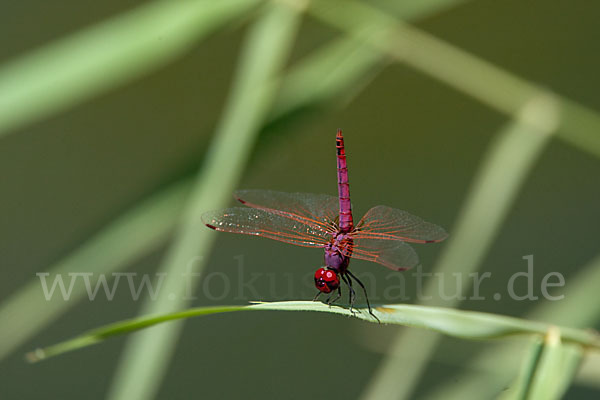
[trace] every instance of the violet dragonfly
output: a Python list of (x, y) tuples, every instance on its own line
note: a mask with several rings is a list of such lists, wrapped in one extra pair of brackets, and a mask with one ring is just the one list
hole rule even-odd
[[(350, 310), (353, 306), (356, 294), (352, 286), (353, 279), (363, 290), (370, 314), (377, 319), (372, 312), (365, 286), (348, 268), (351, 258), (372, 261), (394, 270), (406, 270), (418, 264), (419, 260), (415, 250), (405, 242), (418, 243), (440, 242), (448, 236), (445, 230), (405, 211), (381, 205), (371, 208), (358, 223), (354, 223), (350, 199), (347, 163), (342, 132), (338, 130), (336, 138), (338, 190), (338, 197), (321, 194), (288, 193), (266, 190), (240, 190), (235, 192), (235, 198), (245, 206), (203, 213), (202, 218), (207, 227), (216, 230), (264, 237), (300, 246), (320, 248), (324, 249), (324, 266), (317, 270), (314, 277), (316, 287), (319, 291), (314, 300), (322, 293), (330, 294), (326, 301), (329, 305), (341, 298), (340, 278), (348, 286)], [(335, 291), (338, 295), (332, 298)]]

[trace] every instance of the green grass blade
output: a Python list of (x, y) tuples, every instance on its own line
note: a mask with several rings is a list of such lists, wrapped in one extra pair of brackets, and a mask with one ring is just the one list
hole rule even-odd
[[(512, 121), (503, 129), (480, 168), (447, 244), (433, 272), (445, 274), (460, 272), (462, 294), (469, 290), (469, 283), (466, 278), (478, 268), (498, 232), (503, 221), (528, 173), (545, 147), (558, 123), (555, 106), (552, 100), (542, 97), (524, 107), (518, 120)], [(376, 372), (363, 397), (367, 399), (390, 398), (408, 398), (427, 362), (431, 357), (439, 339), (438, 335), (430, 334), (423, 335), (411, 330), (401, 333), (393, 343), (389, 352)], [(456, 288), (447, 286), (441, 289), (430, 284), (425, 286), (423, 295), (432, 299), (422, 304), (435, 305), (458, 305), (458, 300), (440, 300), (439, 292), (456, 293)], [(411, 368), (398, 375), (397, 371), (402, 370), (402, 359), (395, 357), (396, 354), (402, 354), (411, 359)], [(452, 280), (443, 280), (446, 285), (457, 284)], [(418, 342), (420, 346), (413, 346)]]
[(0, 135), (13, 131), (27, 123), (31, 123), (63, 110), (134, 78), (158, 68), (186, 51), (200, 39), (256, 5), (259, 0), (223, 0), (169, 1), (163, 0), (150, 2), (138, 8), (33, 51), (0, 67)]
[[(188, 301), (185, 295), (189, 282), (181, 277), (188, 271), (191, 261), (196, 273), (200, 273), (206, 264), (204, 259), (198, 260), (198, 256), (208, 254), (216, 236), (214, 232), (204, 226), (200, 215), (207, 210), (224, 207), (229, 200), (253, 147), (255, 139), (271, 108), (277, 88), (270, 83), (280, 72), (292, 47), (301, 18), (301, 11), (278, 3), (268, 3), (248, 34), (236, 74), (234, 84), (204, 166), (199, 175), (175, 240), (160, 268), (166, 275), (160, 295), (156, 300), (147, 300), (142, 307), (142, 314), (160, 314), (172, 312), (185, 307)], [(112, 399), (146, 399), (154, 396), (168, 367), (170, 358), (175, 348), (182, 324), (176, 323), (138, 334), (127, 344), (108, 396)]]
[(92, 330), (82, 335), (67, 341), (42, 349), (38, 349), (25, 355), (28, 361), (34, 362), (92, 345), (103, 341), (112, 337), (130, 333), (162, 323), (182, 319), (218, 313), (222, 313), (242, 310), (245, 306), (220, 306), (216, 307), (208, 307), (196, 308), (164, 315), (143, 317), (122, 321), (107, 325), (103, 327)]
[[(66, 275), (71, 272), (80, 272), (83, 265), (87, 272), (93, 272), (97, 276), (110, 273), (123, 268), (142, 255), (164, 242), (175, 226), (176, 218), (189, 190), (189, 182), (181, 182), (151, 197), (110, 224), (65, 258), (49, 267), (50, 279), (58, 275)], [(0, 340), (0, 360), (48, 324), (79, 302), (87, 293), (82, 284), (74, 286), (68, 301), (56, 294), (50, 301), (45, 299), (42, 292), (39, 279), (36, 277), (0, 305), (0, 325), (2, 329), (2, 340)]]
[[(562, 335), (563, 340), (570, 343), (575, 343), (600, 350), (600, 339), (597, 334), (588, 331), (562, 327), (554, 327), (548, 324), (499, 315), (444, 308), (399, 304), (377, 306), (373, 311), (382, 323), (429, 329), (444, 334), (465, 339), (479, 340), (500, 338), (519, 334), (544, 335), (550, 329), (554, 329)], [(201, 307), (160, 315), (144, 316), (111, 324), (91, 331), (67, 341), (45, 348), (36, 350), (28, 354), (29, 361), (37, 361), (97, 343), (112, 337), (130, 333), (166, 322), (220, 313), (238, 311), (310, 311), (323, 312), (351, 317), (370, 322), (377, 323), (364, 307), (352, 312), (348, 309), (336, 306), (329, 306), (321, 302), (303, 301), (287, 301), (285, 302), (261, 303), (245, 306), (231, 306)]]
[[(566, 117), (562, 118), (558, 136), (585, 152), (600, 156), (600, 139), (597, 134), (600, 130), (600, 118), (595, 112), (521, 78), (499, 67), (448, 43), (444, 42), (425, 32), (413, 27), (366, 3), (352, 0), (323, 0), (310, 3), (309, 12), (321, 20), (345, 32), (358, 40), (370, 44), (373, 48), (421, 71), (476, 99), (494, 109), (513, 117), (529, 101), (540, 96), (553, 97)], [(381, 40), (379, 35), (387, 36), (387, 40)]]

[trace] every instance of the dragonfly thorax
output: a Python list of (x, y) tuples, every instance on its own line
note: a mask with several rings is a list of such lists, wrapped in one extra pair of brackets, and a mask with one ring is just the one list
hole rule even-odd
[(324, 256), (325, 266), (339, 273), (345, 272), (350, 261), (350, 256), (352, 253), (352, 240), (347, 233), (337, 233), (326, 245), (324, 248), (325, 253)]

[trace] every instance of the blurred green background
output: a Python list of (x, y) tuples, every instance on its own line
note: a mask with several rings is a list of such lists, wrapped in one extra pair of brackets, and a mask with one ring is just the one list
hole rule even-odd
[[(194, 175), (207, 159), (229, 95), (249, 30), (262, 15), (258, 5), (215, 28), (167, 62), (62, 111), (7, 129), (0, 138), (1, 256), (0, 305), (16, 295), (28, 282), (86, 242), (90, 237), (152, 195)], [(481, 165), (510, 117), (414, 67), (384, 59), (327, 99), (258, 122), (258, 136), (252, 141), (235, 187), (336, 194), (334, 138), (336, 128), (344, 129), (354, 210), (358, 217), (374, 204), (401, 208), (445, 227), (452, 234)], [(186, 321), (155, 398), (361, 398), (400, 329), (320, 314), (259, 312), (226, 314)], [(587, 1), (507, 1), (475, 0), (447, 2), (413, 14), (387, 1), (365, 2), (392, 15), (410, 17), (415, 27), (592, 110), (600, 110), (599, 84), (600, 56), (597, 48), (599, 3)], [(566, 279), (566, 287), (597, 254), (600, 231), (600, 166), (598, 155), (553, 136), (533, 164), (478, 267), (494, 277), (481, 285), (480, 294), (488, 300), (464, 302), (462, 308), (523, 317), (542, 302), (492, 298), (516, 271), (525, 271), (523, 256), (534, 254), (536, 295), (544, 274), (558, 270)], [(53, 343), (99, 325), (134, 316), (141, 310), (142, 301), (133, 301), (124, 284), (111, 302), (101, 295), (93, 301), (82, 299), (9, 351), (0, 364), (0, 398), (106, 398), (128, 339), (118, 339), (34, 365), (24, 362), (24, 352)], [(40, 46), (147, 3), (138, 1), (62, 2), (3, 2), (0, 17), (0, 67)], [(217, 236), (215, 247), (198, 254), (206, 258), (205, 274), (217, 271), (228, 274), (235, 289), (239, 281), (237, 256), (243, 256), (243, 274), (272, 273), (283, 293), (291, 281), (294, 300), (311, 298), (310, 276), (322, 261), (322, 252), (250, 237), (212, 233)], [(471, 374), (484, 383), (497, 372), (494, 364), (486, 368), (471, 362), (478, 353), (498, 343), (444, 339), (439, 343), (409, 398), (428, 398), (436, 387), (450, 382), (458, 385)], [(345, 34), (310, 13), (303, 16), (285, 65), (286, 71)], [(251, 300), (286, 300), (272, 292), (269, 280), (256, 280), (259, 298), (238, 296), (234, 289), (223, 299), (209, 300), (199, 278), (192, 305), (239, 304)], [(155, 273), (173, 241), (172, 236), (122, 269), (133, 273)], [(383, 298), (390, 271), (375, 264), (353, 260), (353, 272), (370, 272), (378, 280), (368, 288), (373, 302), (395, 301)], [(431, 270), (447, 243), (417, 247), (424, 270)], [(597, 399), (599, 388), (579, 379), (565, 397), (580, 399)], [(414, 276), (406, 272), (407, 296), (415, 300)], [(29, 307), (43, 310), (41, 290)], [(413, 368), (412, 358), (399, 356), (405, 370)], [(513, 355), (515, 374), (524, 352)], [(217, 154), (221, 163), (228, 165), (227, 154)], [(592, 139), (600, 142), (599, 132), (591, 129)], [(316, 78), (306, 91), (323, 83)], [(472, 399), (488, 398), (473, 392)], [(599, 301), (590, 296), (592, 307)]]

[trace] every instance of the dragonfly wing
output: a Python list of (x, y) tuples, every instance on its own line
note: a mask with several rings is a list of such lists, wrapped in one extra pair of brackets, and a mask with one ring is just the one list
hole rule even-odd
[(207, 212), (202, 215), (202, 220), (209, 228), (220, 231), (260, 236), (296, 245), (308, 247), (323, 247), (331, 237), (331, 234), (320, 226), (306, 223), (279, 215), (262, 209), (244, 208), (239, 207)]
[(292, 213), (294, 218), (299, 217), (309, 224), (316, 224), (322, 226), (332, 227), (338, 216), (339, 201), (337, 197), (321, 194), (299, 193), (289, 193), (266, 190), (240, 190), (235, 192), (236, 199), (245, 205), (253, 208), (267, 210), (273, 213), (287, 216)]
[(354, 239), (351, 256), (354, 258), (375, 262), (394, 270), (405, 270), (418, 265), (419, 261), (418, 255), (412, 247), (402, 241), (396, 240), (362, 238)]
[(448, 235), (444, 229), (434, 224), (427, 222), (420, 218), (405, 211), (380, 205), (372, 208), (364, 215), (357, 227), (355, 238), (373, 239), (396, 240), (418, 243), (425, 243), (438, 242), (444, 240)]

